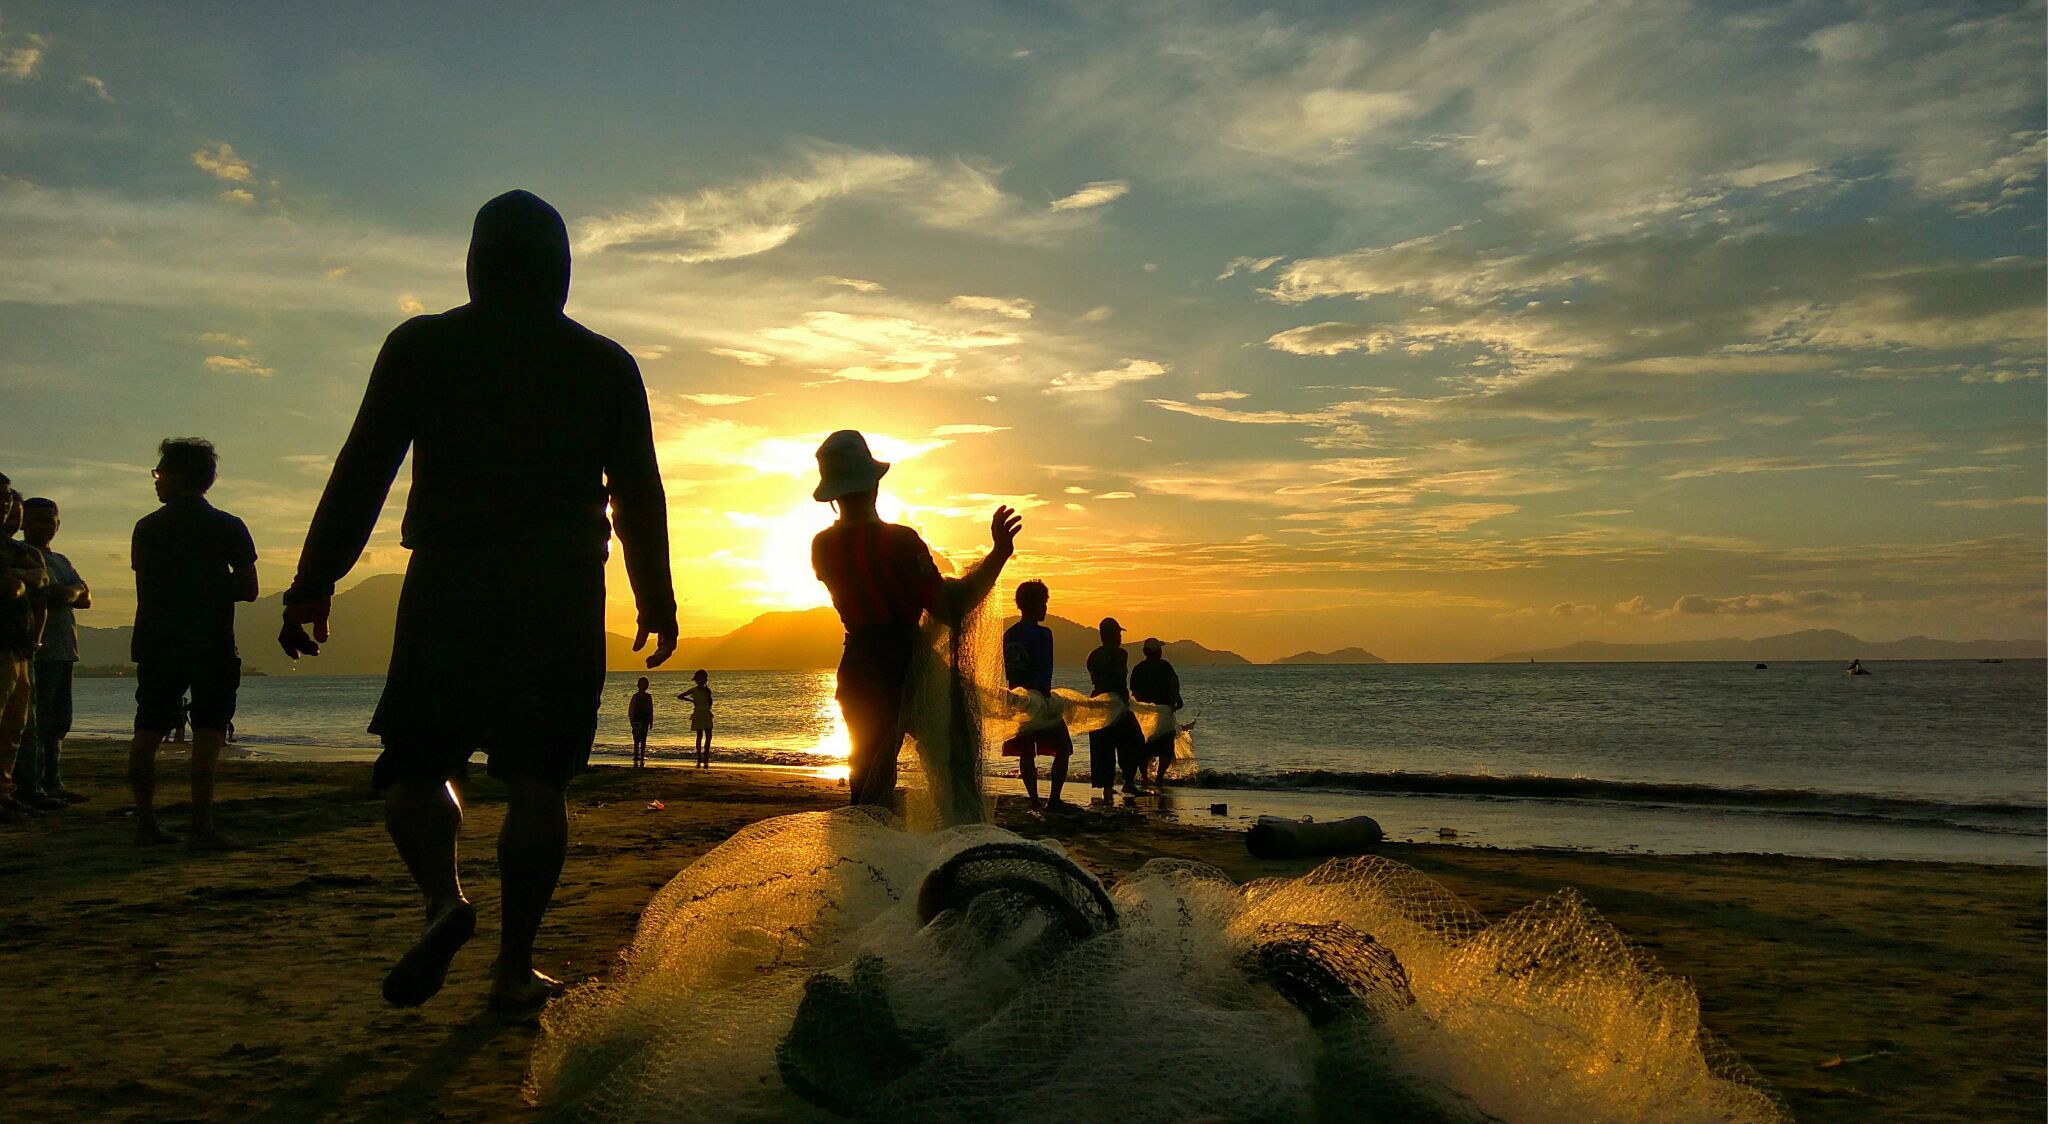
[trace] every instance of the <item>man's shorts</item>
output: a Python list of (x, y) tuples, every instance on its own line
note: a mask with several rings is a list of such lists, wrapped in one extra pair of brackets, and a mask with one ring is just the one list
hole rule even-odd
[(189, 689), (192, 728), (224, 731), (236, 712), (241, 660), (231, 656), (216, 658), (143, 660), (136, 665), (136, 731), (164, 735), (184, 724), (184, 700)]
[(1034, 756), (1042, 754), (1058, 757), (1070, 756), (1074, 749), (1069, 730), (1063, 721), (1051, 726), (1023, 731), (1003, 744), (1000, 751), (1003, 756), (1021, 758), (1028, 754)]

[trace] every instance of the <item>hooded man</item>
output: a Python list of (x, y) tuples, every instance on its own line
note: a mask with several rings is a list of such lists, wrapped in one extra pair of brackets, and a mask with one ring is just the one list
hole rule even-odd
[(649, 668), (670, 656), (678, 634), (665, 517), (645, 389), (627, 351), (564, 315), (570, 275), (569, 244), (560, 214), (530, 192), (514, 191), (490, 200), (477, 214), (468, 258), (469, 304), (407, 321), (390, 334), (372, 370), (362, 405), (314, 516), (286, 605), (280, 644), (291, 657), (318, 654), (335, 585), (358, 560), (408, 448), (414, 469), (401, 535), (410, 557), (398, 611), (390, 671), (369, 729), (384, 742), (372, 782), (386, 793), (387, 827), (427, 903), (427, 930), (383, 982), (387, 1001), (411, 1007), (437, 993), (453, 955), (473, 932), (476, 914), (461, 890), (455, 847), (462, 812), (453, 788), (478, 748), (489, 754), (489, 773), (507, 782), (508, 810), (497, 844), (503, 887), (503, 928), (489, 1001), (500, 1010), (534, 1009), (561, 988), (532, 968), (532, 942), (559, 876), (566, 848), (565, 785), (588, 763), (604, 676), (605, 566), (611, 532), (617, 532), (638, 610), (637, 652), (654, 636)]

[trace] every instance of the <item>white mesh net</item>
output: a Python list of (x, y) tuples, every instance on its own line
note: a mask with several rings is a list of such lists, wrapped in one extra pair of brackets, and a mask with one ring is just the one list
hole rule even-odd
[(1336, 860), (1300, 878), (1238, 885), (1205, 864), (1155, 859), (1108, 891), (1057, 850), (982, 824), (917, 835), (870, 808), (788, 816), (754, 824), (691, 865), (656, 896), (613, 977), (581, 986), (547, 1009), (528, 1092), (556, 1120), (1118, 1121), (1772, 1121), (1786, 1118), (1777, 1101), (1699, 1026), (1696, 996), (1685, 982), (1662, 973), (1568, 890), (1490, 925), (1429, 878), (1379, 857)]

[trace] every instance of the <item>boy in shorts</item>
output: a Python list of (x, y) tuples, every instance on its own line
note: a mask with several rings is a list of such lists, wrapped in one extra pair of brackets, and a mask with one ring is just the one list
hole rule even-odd
[(138, 846), (177, 841), (158, 822), (154, 807), (156, 751), (164, 736), (183, 723), (186, 692), (190, 692), (192, 812), (187, 846), (194, 850), (230, 850), (238, 845), (216, 828), (212, 813), (217, 764), (236, 705), (240, 668), (234, 629), (234, 604), (258, 599), (257, 556), (249, 531), (240, 519), (209, 504), (205, 497), (217, 476), (217, 452), (205, 439), (164, 439), (153, 475), (161, 507), (135, 524), (131, 559), (136, 576), (137, 606), (131, 653), (136, 666), (136, 719), (128, 769), (136, 809)]
[[(1022, 619), (1004, 633), (1005, 668), (1008, 685), (1047, 695), (1051, 694), (1054, 654), (1052, 631), (1043, 624), (1049, 605), (1049, 591), (1044, 582), (1033, 579), (1020, 584), (1014, 594)], [(1041, 752), (1052, 756), (1049, 809), (1060, 810), (1072, 807), (1060, 799), (1074, 746), (1064, 719), (1050, 726), (1022, 731), (1002, 745), (1001, 755), (1016, 757), (1032, 811), (1041, 812), (1036, 755)]]

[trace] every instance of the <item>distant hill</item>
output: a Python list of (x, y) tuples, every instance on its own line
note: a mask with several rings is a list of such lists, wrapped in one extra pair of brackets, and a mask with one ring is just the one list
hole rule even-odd
[[(281, 592), (236, 608), (236, 628), (245, 669), (275, 675), (383, 675), (388, 668), (402, 574), (371, 577), (335, 597), (330, 618), (333, 636), (320, 655), (292, 665), (275, 643), (281, 616)], [(766, 613), (724, 635), (685, 637), (663, 670), (801, 670), (835, 668), (841, 655), (844, 634), (836, 612), (828, 606), (805, 610)], [(80, 628), (81, 663), (110, 665), (129, 663), (130, 627)], [(1046, 623), (1054, 630), (1056, 661), (1060, 666), (1080, 666), (1099, 642), (1095, 629), (1053, 616)], [(1242, 665), (1251, 662), (1233, 652), (1211, 649), (1189, 639), (1166, 643), (1166, 659), (1183, 666)], [(630, 636), (606, 633), (607, 669), (621, 671), (644, 668), (645, 652), (633, 653)], [(1143, 636), (1125, 637), (1135, 662)]]
[(1691, 661), (1908, 660), (2010, 658), (2048, 658), (2048, 644), (2030, 640), (1988, 640), (1954, 641), (1915, 636), (1893, 641), (1867, 641), (1837, 630), (1815, 629), (1753, 639), (1733, 638), (1641, 644), (1583, 641), (1561, 647), (1504, 654), (1488, 662), (1630, 662)]
[(1273, 664), (1286, 665), (1356, 665), (1383, 664), (1387, 661), (1361, 648), (1353, 646), (1326, 653), (1311, 651), (1306, 651), (1274, 660)]

